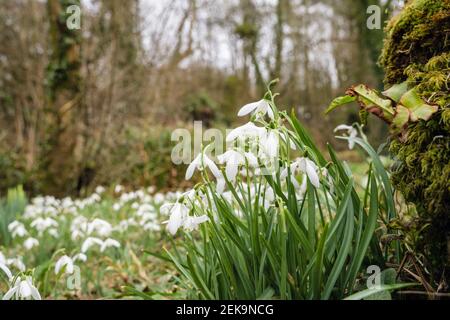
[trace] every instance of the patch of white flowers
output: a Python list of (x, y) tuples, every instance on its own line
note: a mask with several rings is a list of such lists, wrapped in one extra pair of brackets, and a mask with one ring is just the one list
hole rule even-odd
[[(143, 238), (147, 236), (159, 236), (162, 221), (167, 219), (165, 211), (161, 212), (160, 208), (163, 204), (176, 201), (182, 194), (182, 192), (155, 193), (155, 187), (127, 192), (125, 187), (118, 185), (112, 189), (111, 196), (107, 197), (107, 190), (103, 187), (97, 187), (94, 193), (83, 199), (74, 199), (70, 198), (58, 199), (50, 196), (33, 198), (26, 207), (23, 214), (17, 216), (17, 220), (10, 222), (7, 228), (12, 238), (12, 243), (0, 253), (0, 296), (4, 299), (40, 299), (38, 288), (41, 283), (42, 279), (38, 279), (37, 286), (34, 281), (32, 267), (36, 267), (34, 258), (53, 246), (54, 250), (61, 253), (54, 256), (51, 262), (57, 280), (61, 276), (74, 274), (77, 267), (83, 268), (84, 264), (90, 261), (94, 263), (101, 257), (115, 253), (121, 256), (126, 241), (132, 241), (130, 235), (136, 238)], [(186, 222), (186, 230), (192, 230), (196, 228), (197, 221), (189, 218)], [(1, 286), (2, 279), (6, 280), (5, 286)], [(69, 253), (65, 248), (71, 248)], [(2, 292), (6, 286), (7, 290)]]
[[(217, 163), (209, 156), (207, 147), (194, 159), (188, 167), (186, 174), (186, 179), (191, 179), (197, 170), (201, 172), (206, 188), (199, 187), (182, 195), (174, 202), (162, 207), (171, 217), (166, 222), (168, 231), (174, 236), (181, 227), (187, 232), (198, 229), (201, 224), (214, 219), (216, 213), (215, 202), (211, 200), (213, 193), (225, 200), (236, 216), (242, 218), (243, 214), (239, 202), (250, 202), (268, 209), (275, 205), (276, 197), (274, 192), (262, 176), (269, 175), (275, 178), (279, 176), (286, 188), (283, 192), (287, 193), (287, 183), (292, 184), (299, 198), (303, 198), (306, 190), (308, 181), (314, 188), (321, 188), (322, 184), (333, 190), (333, 182), (328, 175), (327, 169), (319, 167), (313, 159), (304, 154), (300, 157), (293, 160), (287, 155), (290, 151), (296, 151), (297, 147), (292, 139), (294, 135), (281, 124), (279, 113), (271, 101), (264, 99), (259, 101), (246, 105), (239, 111), (238, 116), (244, 116), (252, 114), (252, 121), (232, 130), (225, 140), (230, 144), (228, 149), (224, 154), (217, 156)], [(211, 182), (208, 172), (212, 174), (213, 179)]]

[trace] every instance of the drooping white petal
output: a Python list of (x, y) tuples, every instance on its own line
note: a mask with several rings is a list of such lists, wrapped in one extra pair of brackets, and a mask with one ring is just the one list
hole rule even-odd
[(11, 272), (9, 268), (4, 264), (0, 263), (0, 270), (1, 270), (5, 273), (8, 278), (8, 280), (11, 280), (12, 278), (13, 277)]
[(103, 252), (107, 249), (107, 248), (112, 247), (120, 248), (120, 244), (117, 240), (109, 238), (103, 242), (100, 251)]
[(204, 165), (206, 165), (211, 171), (216, 178), (220, 178), (221, 177), (221, 173), (220, 171), (214, 162), (205, 155), (204, 155), (203, 159)]
[(195, 169), (197, 169), (200, 163), (201, 159), (201, 154), (199, 154), (191, 163), (188, 167), (186, 173), (185, 178), (186, 180), (190, 180), (192, 177), (195, 171)]
[(256, 157), (253, 153), (247, 152), (246, 151), (245, 156), (247, 160), (249, 165), (253, 167), (257, 167), (258, 165), (258, 161)]
[(224, 178), (223, 177), (219, 179), (217, 179), (217, 181), (216, 190), (219, 195), (223, 193), (225, 189), (226, 182)]
[(343, 131), (343, 130), (348, 131), (353, 130), (351, 129), (355, 129), (353, 127), (348, 125), (342, 124), (338, 126), (334, 129), (334, 132)]
[(209, 217), (205, 215), (198, 217), (188, 217), (184, 223), (184, 226), (185, 230), (190, 231), (196, 230), (200, 224), (205, 222), (209, 221)]
[(183, 224), (187, 216), (189, 210), (187, 207), (180, 203), (176, 203), (172, 208), (170, 217), (167, 226), (168, 231), (173, 235), (175, 235), (178, 230)]
[(15, 286), (13, 287), (7, 291), (7, 293), (3, 296), (2, 300), (10, 300), (15, 293), (17, 293), (17, 292), (19, 288), (18, 286)]
[(71, 258), (66, 255), (64, 255), (56, 262), (55, 267), (55, 274), (57, 274), (58, 275), (63, 268), (66, 267), (66, 270), (65, 270), (67, 274), (72, 274), (74, 270), (73, 261)]
[(244, 106), (239, 110), (238, 115), (240, 117), (241, 117), (245, 116), (249, 114), (257, 109), (260, 103), (260, 101), (256, 102), (250, 103)]
[(84, 241), (82, 245), (81, 250), (82, 253), (86, 253), (92, 245), (96, 244), (100, 246), (101, 247), (103, 243), (103, 242), (101, 239), (92, 237), (89, 237)]
[(87, 256), (83, 253), (78, 253), (80, 254), (76, 254), (72, 259), (73, 261), (77, 261), (78, 260), (84, 262), (88, 261), (87, 260)]
[(320, 186), (319, 176), (318, 175), (315, 168), (311, 164), (307, 163), (306, 168), (306, 173), (310, 181), (314, 187), (319, 188)]
[(237, 139), (238, 138), (257, 137), (261, 137), (266, 131), (264, 128), (256, 126), (254, 123), (250, 122), (246, 124), (231, 131), (227, 136), (226, 140), (227, 142), (231, 142)]
[(32, 286), (30, 287), (31, 291), (31, 296), (34, 298), (32, 299), (38, 300), (42, 300), (41, 296), (38, 290), (35, 286)]
[(26, 280), (22, 280), (19, 285), (19, 296), (25, 298), (25, 299), (30, 297), (31, 295), (31, 288), (29, 282)]

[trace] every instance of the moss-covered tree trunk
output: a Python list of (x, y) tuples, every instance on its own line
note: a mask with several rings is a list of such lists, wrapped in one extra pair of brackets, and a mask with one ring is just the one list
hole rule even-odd
[(70, 5), (76, 5), (81, 7), (80, 0), (48, 0), (47, 3), (50, 26), (50, 45), (51, 55), (47, 71), (48, 99), (47, 117), (48, 125), (46, 152), (44, 156), (45, 161), (44, 165), (47, 173), (44, 187), (46, 191), (55, 195), (61, 195), (74, 190), (78, 174), (78, 168), (80, 141), (80, 133), (79, 110), (81, 98), (81, 30), (74, 29), (70, 31), (67, 25), (67, 20), (71, 14), (67, 9)]
[(416, 205), (420, 218), (419, 226), (424, 228), (419, 241), (418, 254), (422, 254), (427, 267), (432, 274), (434, 285), (441, 286), (450, 285), (449, 252), (448, 248), (450, 224), (450, 27), (450, 0), (413, 0), (408, 2), (403, 11), (389, 23), (383, 51), (380, 61), (385, 70), (385, 83), (387, 88), (407, 80), (410, 86), (414, 86), (421, 97), (430, 104), (437, 105), (439, 111), (428, 121), (420, 121), (410, 124), (407, 130), (407, 137), (402, 141), (395, 138), (391, 144), (391, 151), (399, 161), (394, 170), (392, 178), (395, 186), (403, 193), (406, 199)]

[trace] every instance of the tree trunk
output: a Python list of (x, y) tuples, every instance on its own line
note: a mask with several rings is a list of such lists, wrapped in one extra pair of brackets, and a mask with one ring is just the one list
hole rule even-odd
[(47, 109), (48, 133), (47, 145), (44, 165), (47, 173), (46, 188), (49, 193), (56, 195), (62, 195), (75, 189), (79, 168), (78, 166), (81, 143), (80, 136), (79, 110), (81, 97), (81, 30), (69, 30), (66, 23), (68, 17), (67, 8), (74, 4), (80, 6), (80, 0), (48, 0), (47, 4), (50, 24), (50, 45), (51, 55), (47, 69), (48, 91), (48, 105)]

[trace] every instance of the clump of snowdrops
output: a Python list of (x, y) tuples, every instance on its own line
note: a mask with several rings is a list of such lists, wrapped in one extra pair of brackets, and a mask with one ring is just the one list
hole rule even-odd
[(204, 181), (164, 208), (171, 214), (166, 227), (172, 234), (181, 233), (183, 238), (175, 247), (165, 252), (178, 269), (193, 298), (214, 299), (342, 299), (366, 287), (357, 281), (365, 271), (363, 267), (372, 263), (384, 267), (386, 255), (378, 240), (378, 219), (388, 221), (396, 215), (391, 186), (386, 172), (377, 154), (362, 135), (362, 139), (349, 127), (337, 129), (349, 129), (349, 135), (340, 139), (347, 139), (350, 146), (359, 145), (369, 154), (370, 163), (367, 182), (363, 194), (356, 192), (352, 172), (347, 164), (339, 160), (333, 148), (329, 145), (327, 156), (321, 152), (296, 117), (278, 109), (275, 102), (276, 95), (269, 90), (263, 100), (244, 106), (238, 116), (250, 116), (250, 122), (234, 130), (227, 136), (228, 150), (215, 161), (208, 153), (208, 146), (187, 168), (186, 178), (190, 179), (197, 171)]
[[(145, 256), (139, 254), (144, 247), (154, 246), (156, 241), (161, 238), (161, 221), (168, 219), (160, 216), (159, 209), (162, 204), (178, 197), (182, 192), (157, 193), (151, 188), (127, 192), (122, 186), (118, 185), (109, 191), (100, 186), (88, 197), (81, 199), (64, 198), (60, 200), (50, 196), (40, 196), (32, 199), (28, 202), (24, 193), (12, 191), (4, 203), (0, 203), (0, 220), (2, 228), (0, 236), (0, 299), (41, 299), (118, 297), (124, 294), (119, 288), (128, 284), (128, 279), (138, 287), (145, 287), (151, 276), (140, 267), (147, 261)], [(7, 207), (9, 215), (3, 214)]]

